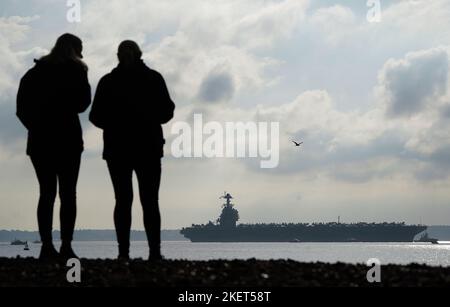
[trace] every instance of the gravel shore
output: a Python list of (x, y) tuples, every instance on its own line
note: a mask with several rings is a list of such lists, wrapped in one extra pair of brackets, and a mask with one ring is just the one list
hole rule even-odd
[[(434, 267), (413, 264), (408, 266), (388, 265), (381, 267), (381, 284), (372, 284), (367, 281), (366, 274), (370, 268), (364, 265), (313, 263), (304, 263), (288, 260), (261, 261), (253, 259), (228, 261), (223, 260), (207, 261), (197, 261), (167, 260), (159, 262), (149, 262), (144, 260), (136, 259), (126, 262), (120, 262), (116, 260), (95, 260), (81, 259), (81, 282), (75, 286), (88, 287), (100, 287), (119, 286), (132, 287), (136, 286), (163, 287), (371, 287), (376, 286), (399, 287), (434, 286), (442, 287), (450, 286), (450, 267)], [(63, 263), (42, 263), (35, 259), (10, 259), (0, 258), (0, 287), (45, 287), (49, 286), (68, 287), (75, 285), (67, 282), (66, 275), (69, 268)]]

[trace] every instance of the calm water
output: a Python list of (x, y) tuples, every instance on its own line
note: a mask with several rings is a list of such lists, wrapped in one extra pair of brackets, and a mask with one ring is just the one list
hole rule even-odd
[[(333, 262), (362, 263), (371, 258), (377, 258), (383, 263), (405, 264), (412, 263), (423, 263), (431, 265), (437, 265), (450, 266), (450, 241), (439, 245), (434, 245), (426, 243), (293, 243), (200, 243), (165, 241), (162, 245), (163, 254), (169, 259), (207, 260), (214, 259), (246, 259), (250, 258), (265, 259), (291, 259), (306, 262)], [(115, 258), (117, 254), (116, 242), (74, 242), (74, 249), (81, 258)], [(22, 246), (12, 246), (8, 243), (0, 243), (0, 257), (38, 257), (40, 244), (30, 244), (30, 251), (24, 251)], [(132, 242), (131, 251), (131, 256), (135, 258), (147, 258), (148, 250), (145, 242)]]

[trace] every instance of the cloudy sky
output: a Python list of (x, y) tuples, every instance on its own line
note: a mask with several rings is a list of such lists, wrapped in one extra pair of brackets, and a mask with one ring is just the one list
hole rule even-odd
[[(274, 121), (280, 123), (280, 165), (273, 169), (260, 169), (258, 159), (176, 159), (171, 154), (170, 145), (174, 138), (170, 124), (165, 127), (167, 143), (160, 197), (164, 228), (177, 228), (216, 219), (220, 212), (220, 194), (227, 189), (234, 197), (243, 222), (298, 222), (335, 221), (340, 214), (342, 221), (404, 221), (408, 223), (450, 224), (450, 91), (449, 70), (450, 40), (450, 0), (381, 1), (381, 22), (368, 22), (366, 1), (298, 0), (170, 0), (81, 0), (81, 23), (69, 23), (66, 17), (68, 9), (66, 0), (1, 0), (0, 9), (0, 229), (36, 229), (37, 182), (30, 162), (24, 153), (26, 132), (15, 118), (15, 99), (19, 78), (33, 65), (33, 59), (46, 54), (61, 33), (71, 32), (83, 38), (85, 60), (90, 69), (89, 77), (94, 91), (99, 78), (116, 66), (116, 46), (124, 39), (135, 39), (142, 47), (146, 63), (163, 74), (177, 107), (175, 121), (192, 121), (194, 113), (202, 113), (205, 121)], [(86, 121), (87, 114), (82, 115), (86, 147), (79, 182), (77, 228), (112, 228), (113, 192), (105, 164), (101, 159), (101, 133)], [(133, 228), (142, 230), (141, 209), (136, 200), (133, 211)], [(300, 150), (291, 143), (291, 139), (304, 140), (304, 147)]]

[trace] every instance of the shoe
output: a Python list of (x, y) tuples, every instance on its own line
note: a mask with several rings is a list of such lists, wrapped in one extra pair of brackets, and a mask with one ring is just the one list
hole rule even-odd
[(119, 254), (118, 258), (116, 259), (121, 262), (126, 262), (130, 261), (130, 258), (128, 254)]
[(73, 258), (79, 259), (79, 258), (75, 253), (73, 250), (71, 245), (64, 245), (64, 243), (61, 247), (60, 252), (60, 256), (62, 259), (62, 260), (66, 261)]
[(151, 261), (161, 261), (165, 260), (164, 256), (163, 256), (159, 253), (153, 253), (153, 254), (151, 253), (148, 260)]
[(60, 255), (52, 244), (43, 244), (41, 247), (39, 258), (40, 261), (56, 261), (60, 259)]

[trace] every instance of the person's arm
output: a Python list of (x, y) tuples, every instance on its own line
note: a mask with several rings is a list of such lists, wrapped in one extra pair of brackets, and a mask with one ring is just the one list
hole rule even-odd
[(91, 95), (91, 88), (88, 79), (88, 75), (86, 70), (82, 70), (80, 74), (80, 80), (76, 90), (75, 91), (77, 94), (77, 109), (78, 113), (82, 113), (85, 112), (91, 103), (92, 96)]
[(30, 130), (32, 125), (32, 121), (31, 116), (33, 112), (30, 108), (30, 95), (29, 91), (31, 90), (29, 82), (29, 72), (21, 79), (18, 91), (16, 103), (16, 114), (19, 119), (26, 129)]
[(107, 108), (108, 96), (107, 81), (105, 77), (98, 82), (97, 89), (95, 94), (93, 103), (89, 117), (90, 122), (94, 124), (97, 128), (104, 129), (107, 125)]
[(159, 95), (159, 108), (158, 117), (161, 124), (165, 124), (170, 121), (173, 117), (174, 115), (175, 105), (171, 98), (165, 81), (162, 75), (158, 74), (158, 82), (159, 84), (158, 89), (160, 90)]

